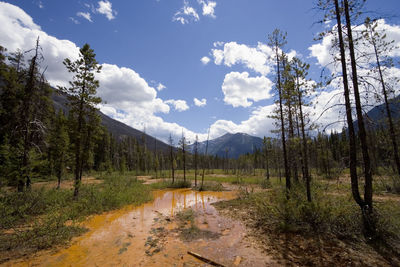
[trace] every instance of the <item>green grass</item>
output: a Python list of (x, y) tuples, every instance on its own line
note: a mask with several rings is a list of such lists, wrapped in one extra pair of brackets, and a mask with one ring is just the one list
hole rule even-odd
[[(261, 169), (256, 169), (256, 175), (253, 175), (253, 173), (247, 174), (232, 174), (231, 170), (227, 173), (221, 169), (214, 169), (212, 170), (206, 170), (205, 173), (204, 181), (214, 181), (220, 183), (228, 183), (245, 185), (248, 184), (261, 184), (265, 180), (264, 175), (265, 171)], [(192, 168), (186, 171), (186, 179), (193, 182), (195, 179), (195, 172)], [(158, 174), (157, 178), (164, 178), (168, 181), (171, 179), (169, 170), (162, 170), (163, 175)], [(183, 170), (175, 170), (175, 180), (178, 181), (183, 180)], [(110, 173), (104, 172), (91, 172), (89, 175), (96, 177), (101, 176), (105, 176), (110, 175)], [(149, 173), (145, 173), (139, 172), (138, 176), (150, 176), (154, 179), (156, 177), (154, 171), (150, 171)], [(198, 183), (201, 183), (201, 178), (202, 170), (198, 170), (197, 177)], [(124, 175), (131, 176), (135, 176), (137, 172), (133, 171), (125, 172)], [(113, 172), (112, 175), (122, 175), (117, 172)], [(273, 175), (271, 179), (279, 180)]]
[[(205, 181), (213, 181), (221, 183), (245, 184), (259, 184), (263, 179), (262, 177), (258, 176), (241, 176), (231, 175), (221, 176), (205, 175), (204, 180)], [(198, 180), (198, 182), (201, 182), (201, 178), (199, 175)], [(195, 178), (190, 176), (189, 178), (193, 180)]]
[(164, 179), (166, 180), (159, 182), (148, 185), (153, 189), (164, 189), (168, 188), (172, 189), (185, 188), (190, 188), (192, 185), (191, 181), (189, 180), (184, 181), (180, 179), (174, 181), (174, 183), (173, 184), (171, 179)]

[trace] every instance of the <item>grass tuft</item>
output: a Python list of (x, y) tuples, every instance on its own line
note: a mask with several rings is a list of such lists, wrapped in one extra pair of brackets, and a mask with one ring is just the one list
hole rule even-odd
[(202, 187), (201, 184), (198, 184), (198, 186), (192, 189), (202, 191), (224, 191), (225, 189), (221, 183), (217, 182), (207, 181), (206, 183), (205, 181)]

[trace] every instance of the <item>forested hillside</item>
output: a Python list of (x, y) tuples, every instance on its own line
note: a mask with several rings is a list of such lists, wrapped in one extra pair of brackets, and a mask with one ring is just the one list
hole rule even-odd
[[(144, 140), (148, 148), (153, 151), (158, 149), (162, 151), (167, 151), (169, 148), (169, 146), (163, 142), (149, 135), (131, 127), (112, 118), (111, 118), (100, 111), (97, 111), (101, 119), (101, 123), (117, 140), (121, 140), (125, 138), (130, 137), (134, 138), (138, 140), (139, 144), (143, 145), (142, 141)], [(62, 109), (65, 114), (69, 112), (67, 96), (60, 91), (53, 88), (53, 92), (51, 97), (54, 102), (54, 106), (56, 110)]]

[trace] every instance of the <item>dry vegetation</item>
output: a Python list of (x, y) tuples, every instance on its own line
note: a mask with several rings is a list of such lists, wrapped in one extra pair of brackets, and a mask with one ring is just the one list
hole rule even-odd
[(340, 183), (334, 183), (330, 180), (317, 179), (312, 185), (313, 203), (307, 203), (305, 195), (305, 189), (300, 185), (295, 186), (290, 195), (290, 200), (286, 199), (283, 187), (276, 179), (272, 179), (270, 189), (255, 193), (250, 193), (243, 191), (238, 199), (230, 201), (217, 203), (216, 206), (223, 214), (243, 220), (252, 231), (252, 233), (263, 246), (267, 255), (273, 255), (279, 262), (289, 266), (400, 266), (400, 260), (400, 200), (400, 196), (380, 191), (375, 199), (375, 206), (377, 213), (377, 235), (374, 240), (366, 240), (363, 234), (361, 217), (358, 206), (354, 202), (350, 194), (349, 178), (339, 178)]

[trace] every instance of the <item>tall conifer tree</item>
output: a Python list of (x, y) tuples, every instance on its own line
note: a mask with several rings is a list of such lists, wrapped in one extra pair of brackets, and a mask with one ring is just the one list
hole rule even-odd
[(95, 73), (99, 73), (101, 71), (101, 67), (95, 58), (94, 50), (86, 43), (80, 50), (79, 58), (77, 60), (73, 61), (67, 58), (63, 62), (69, 72), (74, 75), (69, 88), (62, 88), (64, 92), (68, 93), (69, 104), (71, 108), (70, 112), (73, 117), (74, 124), (72, 128), (73, 138), (71, 143), (74, 145), (75, 163), (74, 173), (75, 171), (74, 198), (78, 197), (84, 165), (84, 159), (87, 159), (87, 153), (89, 152), (84, 150), (88, 148), (91, 141), (93, 129), (99, 126), (99, 120), (95, 117), (98, 117), (96, 105), (101, 102), (101, 98), (96, 96), (96, 91), (99, 86), (99, 81), (95, 79)]

